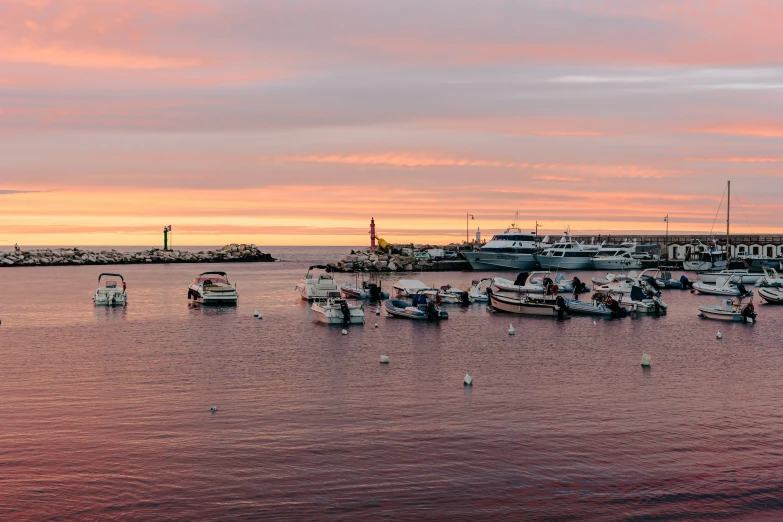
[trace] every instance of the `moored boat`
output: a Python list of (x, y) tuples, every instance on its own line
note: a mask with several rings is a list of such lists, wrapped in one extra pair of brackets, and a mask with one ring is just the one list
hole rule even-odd
[[(302, 299), (307, 300), (334, 298), (340, 298), (340, 291), (331, 274), (326, 272), (328, 267), (324, 265), (314, 265), (309, 267), (307, 272), (303, 279), (299, 281), (295, 288), (299, 293)], [(315, 270), (323, 271), (316, 274), (311, 273)]]
[(706, 319), (713, 319), (726, 321), (741, 322), (752, 324), (755, 323), (757, 315), (754, 309), (752, 301), (743, 307), (740, 301), (735, 301), (732, 299), (726, 299), (722, 304), (716, 305), (703, 305), (699, 307), (699, 316)]
[(473, 270), (528, 270), (535, 269), (538, 265), (535, 255), (540, 249), (536, 232), (524, 233), (517, 225), (518, 213), (513, 224), (502, 233), (497, 234), (477, 251), (461, 253), (470, 264)]
[(345, 299), (337, 298), (329, 298), (327, 299), (315, 299), (311, 307), (318, 321), (329, 324), (364, 324), (365, 318), (362, 305), (350, 305)]
[(205, 272), (196, 277), (188, 288), (188, 299), (196, 303), (207, 304), (236, 304), (238, 300), (238, 293), (235, 285), (231, 284), (226, 273), (219, 271)]
[(783, 287), (783, 278), (780, 277), (776, 269), (768, 267), (762, 267), (764, 274), (756, 283), (756, 287)]
[[(99, 285), (93, 297), (94, 305), (103, 306), (123, 306), (127, 304), (126, 284), (122, 275), (114, 273), (101, 273), (98, 279)], [(118, 284), (117, 279), (113, 278), (119, 278), (121, 285)], [(103, 278), (107, 278), (106, 279), (100, 287)]]
[(542, 269), (549, 270), (588, 270), (593, 268), (592, 259), (600, 249), (602, 245), (592, 244), (587, 244), (573, 240), (567, 230), (561, 240), (553, 244), (540, 253), (535, 256)]
[(554, 302), (543, 302), (526, 295), (520, 297), (516, 297), (495, 293), (492, 288), (488, 288), (487, 293), (492, 310), (523, 315), (563, 318), (567, 317), (565, 306), (565, 302), (562, 296), (558, 296)]
[(554, 274), (548, 271), (537, 271), (529, 274), (526, 272), (521, 272), (514, 281), (498, 277), (493, 278), (493, 286), (497, 289), (503, 292), (528, 293), (542, 294), (557, 293), (564, 294), (573, 293), (576, 288), (578, 294), (590, 291), (590, 287), (581, 282), (578, 277), (568, 280), (561, 274)]
[(757, 290), (758, 295), (766, 302), (772, 304), (783, 304), (783, 292), (780, 288), (766, 287), (762, 287)]
[(473, 302), (473, 300), (468, 291), (463, 290), (453, 287), (450, 285), (445, 285), (438, 289), (430, 289), (422, 292), (430, 301), (434, 301), (439, 305), (443, 303), (454, 304), (469, 304)]
[(402, 279), (393, 283), (392, 287), (396, 297), (411, 297), (422, 291), (431, 289), (428, 286), (419, 280), (409, 279)]
[(724, 296), (734, 296), (743, 297), (753, 295), (753, 291), (746, 288), (743, 284), (738, 282), (739, 276), (733, 275), (729, 277), (718, 278), (717, 282), (713, 285), (700, 282), (693, 283), (693, 289), (700, 294)]
[(388, 299), (384, 301), (384, 307), (389, 316), (415, 320), (439, 320), (448, 318), (448, 313), (439, 309), (435, 303), (427, 300), (422, 293), (412, 295), (412, 304), (400, 299)]

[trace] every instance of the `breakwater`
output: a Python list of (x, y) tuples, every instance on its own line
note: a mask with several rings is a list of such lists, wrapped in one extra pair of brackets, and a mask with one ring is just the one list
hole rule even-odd
[(153, 249), (140, 251), (96, 250), (85, 250), (77, 248), (49, 248), (4, 252), (0, 252), (0, 267), (29, 266), (93, 265), (160, 263), (203, 263), (226, 262), (271, 262), (276, 260), (269, 254), (261, 252), (254, 244), (229, 244), (220, 249), (194, 252), (189, 251)]
[(381, 251), (373, 252), (369, 249), (351, 253), (339, 261), (328, 265), (331, 271), (340, 272), (373, 271), (383, 272), (412, 271), (453, 271), (470, 270), (472, 266), (464, 259), (447, 259), (417, 258), (411, 249), (405, 248), (401, 249), (395, 248), (391, 250), (398, 253), (387, 254)]

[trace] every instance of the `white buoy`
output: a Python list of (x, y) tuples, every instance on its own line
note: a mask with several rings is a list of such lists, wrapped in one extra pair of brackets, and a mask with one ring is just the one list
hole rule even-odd
[(258, 310), (255, 310), (254, 313), (254, 317), (259, 317), (260, 313)]
[(259, 311), (258, 317), (257, 315), (258, 319), (262, 319), (263, 317), (263, 316)]
[(380, 316), (380, 309), (376, 309), (376, 316)]
[(650, 367), (651, 365), (651, 358), (650, 354), (643, 354), (643, 356), (641, 364), (642, 367)]
[(515, 330), (512, 324), (511, 326), (510, 324), (508, 332), (510, 336), (511, 335), (515, 335)]
[(380, 363), (384, 364), (388, 364), (389, 362), (389, 356), (387, 355), (381, 355), (380, 358)]
[(379, 327), (378, 323), (375, 323), (375, 328), (378, 328)]
[(597, 324), (595, 320), (593, 320), (593, 325), (595, 326)]
[(211, 412), (215, 412), (219, 410), (218, 409), (216, 405), (212, 405), (214, 406), (211, 406), (210, 410)]
[(341, 335), (347, 335), (348, 333), (349, 332), (345, 329), (342, 329), (341, 333), (343, 334)]
[(723, 337), (722, 333), (719, 331), (716, 336), (717, 339), (722, 339)]
[(464, 386), (472, 386), (472, 381), (473, 379), (468, 372), (465, 376), (464, 379)]

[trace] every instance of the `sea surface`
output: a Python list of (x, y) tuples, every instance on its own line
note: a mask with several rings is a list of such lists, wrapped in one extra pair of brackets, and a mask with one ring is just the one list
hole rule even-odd
[[(319, 324), (293, 288), (311, 264), (336, 261), (347, 248), (270, 248), (281, 263), (135, 265), (103, 267), (126, 276), (129, 298), (127, 308), (95, 308), (91, 300), (101, 266), (0, 268), (0, 520), (224, 519), (362, 520), (668, 520), (783, 519), (783, 308), (757, 303), (758, 324), (730, 324), (698, 319), (697, 305), (718, 299), (674, 290), (663, 291), (669, 315), (607, 320), (579, 317), (564, 321), (487, 313), (485, 304), (447, 305), (449, 320), (430, 324), (377, 316), (373, 305), (365, 305), (368, 323), (348, 330)], [(238, 285), (239, 305), (231, 308), (188, 307), (187, 286), (200, 271), (225, 269)], [(425, 283), (465, 285), (485, 273), (416, 273)], [(652, 369), (641, 369), (642, 353), (652, 354)], [(466, 371), (474, 377), (473, 388), (462, 387)], [(390, 357), (390, 365), (378, 364), (382, 353)], [(338, 273), (341, 283), (354, 277)]]

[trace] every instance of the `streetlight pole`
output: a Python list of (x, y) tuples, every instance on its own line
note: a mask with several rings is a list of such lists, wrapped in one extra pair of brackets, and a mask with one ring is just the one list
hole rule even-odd
[(471, 214), (466, 212), (466, 247), (469, 243), (469, 219), (474, 219), (474, 216)]

